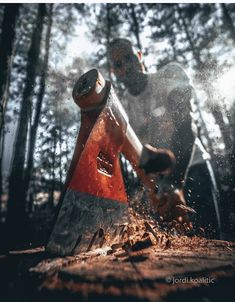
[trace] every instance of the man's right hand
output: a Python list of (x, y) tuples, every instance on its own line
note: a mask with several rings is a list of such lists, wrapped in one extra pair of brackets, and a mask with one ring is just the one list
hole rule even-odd
[(187, 227), (191, 229), (192, 228), (192, 224), (190, 221), (188, 213), (195, 213), (195, 211), (191, 208), (186, 205), (186, 202), (184, 198), (183, 191), (179, 190), (175, 190), (174, 192), (170, 192), (168, 193), (164, 192), (159, 198), (159, 203), (156, 210), (157, 210), (158, 214), (162, 217), (163, 221), (168, 222), (174, 222), (177, 224), (185, 225)]

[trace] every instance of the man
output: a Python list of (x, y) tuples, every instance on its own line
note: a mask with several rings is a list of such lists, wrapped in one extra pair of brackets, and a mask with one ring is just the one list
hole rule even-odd
[[(177, 64), (168, 64), (154, 74), (146, 74), (141, 52), (135, 50), (130, 41), (123, 39), (116, 39), (110, 44), (109, 51), (109, 57), (112, 69), (117, 79), (125, 85), (127, 92), (123, 99), (128, 103), (124, 103), (130, 119), (130, 123), (143, 143), (150, 143), (154, 146), (161, 148), (168, 148), (174, 152), (177, 162), (174, 172), (169, 176), (160, 176), (159, 182), (159, 190), (158, 194), (161, 201), (158, 211), (165, 221), (172, 221), (176, 215), (179, 219), (184, 213), (185, 195), (190, 206), (194, 205), (194, 201), (200, 199), (200, 205), (196, 207), (199, 212), (195, 220), (198, 225), (206, 228), (205, 233), (210, 237), (219, 237), (220, 221), (218, 206), (216, 199), (216, 188), (213, 178), (209, 177), (213, 174), (209, 161), (209, 156), (196, 136), (196, 128), (191, 116), (191, 101), (195, 96), (193, 88), (190, 84), (189, 78), (181, 67)], [(204, 175), (201, 180), (203, 184), (201, 192), (199, 183), (195, 182), (193, 170), (203, 170)], [(186, 184), (187, 193), (183, 194), (186, 174), (190, 176), (189, 180)], [(211, 211), (206, 220), (205, 213), (200, 213), (201, 204), (203, 209)]]

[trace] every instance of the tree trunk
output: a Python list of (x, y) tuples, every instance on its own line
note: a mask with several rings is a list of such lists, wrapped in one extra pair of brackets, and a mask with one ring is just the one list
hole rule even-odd
[(54, 130), (53, 141), (52, 151), (53, 149), (52, 157), (52, 161), (51, 178), (51, 188), (49, 196), (49, 204), (53, 210), (54, 206), (54, 200), (55, 182), (55, 171), (56, 153), (56, 133), (57, 129), (55, 126)]
[(14, 156), (13, 157), (12, 169), (9, 180), (9, 195), (7, 217), (7, 225), (9, 233), (8, 236), (8, 248), (11, 248), (12, 245), (19, 244), (26, 239), (29, 231), (27, 224), (27, 218), (25, 209), (26, 201), (26, 195), (24, 181), (24, 169), (26, 153), (26, 145), (28, 129), (29, 116), (36, 74), (36, 68), (38, 64), (40, 49), (42, 33), (43, 21), (45, 13), (45, 4), (39, 4), (36, 25), (32, 37), (31, 45), (29, 49), (27, 67), (26, 69), (27, 75), (23, 96), (17, 134), (15, 144)]
[(17, 18), (19, 11), (20, 4), (6, 4), (5, 6), (3, 19), (2, 24), (2, 30), (0, 40), (0, 147), (0, 207), (1, 212), (1, 202), (3, 190), (2, 185), (3, 178), (2, 177), (2, 164), (4, 144), (4, 119), (7, 103), (9, 87), (9, 82), (11, 70), (12, 60), (14, 52), (14, 46), (13, 48), (15, 36), (15, 26)]
[(13, 47), (15, 35), (15, 26), (19, 10), (20, 4), (6, 4), (5, 7), (3, 21), (2, 26), (2, 30), (0, 44), (0, 129), (2, 129), (3, 122), (4, 118), (4, 114), (6, 106), (6, 99), (4, 96), (9, 77), (10, 70), (11, 64), (11, 57), (13, 53)]
[(62, 132), (61, 119), (60, 117), (59, 133), (59, 145), (60, 151), (59, 158), (60, 162), (59, 167), (59, 174), (60, 176), (59, 187), (61, 193), (63, 187), (62, 178)]
[(3, 123), (3, 126), (1, 130), (2, 132), (2, 137), (0, 143), (0, 215), (1, 217), (2, 201), (2, 197), (4, 192), (3, 185), (3, 179), (4, 179), (2, 171), (3, 156), (4, 152), (5, 144), (5, 123)]
[(45, 53), (42, 66), (41, 67), (41, 71), (39, 87), (39, 92), (37, 96), (37, 99), (35, 111), (35, 118), (31, 127), (29, 143), (29, 147), (28, 160), (27, 166), (25, 170), (25, 175), (24, 179), (25, 187), (25, 191), (26, 195), (27, 193), (32, 175), (34, 154), (36, 141), (37, 130), (38, 128), (41, 111), (43, 99), (45, 91), (45, 85), (47, 74), (49, 56), (50, 42), (51, 33), (52, 21), (52, 16), (53, 4), (49, 4), (48, 17), (48, 23), (46, 35), (45, 48)]

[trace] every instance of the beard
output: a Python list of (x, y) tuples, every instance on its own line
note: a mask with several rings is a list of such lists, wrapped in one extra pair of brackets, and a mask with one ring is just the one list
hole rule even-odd
[(132, 72), (126, 74), (125, 78), (122, 79), (122, 81), (127, 89), (128, 89), (129, 93), (134, 96), (139, 95), (144, 89), (147, 83), (147, 75), (141, 72), (136, 72), (135, 74), (132, 70)]

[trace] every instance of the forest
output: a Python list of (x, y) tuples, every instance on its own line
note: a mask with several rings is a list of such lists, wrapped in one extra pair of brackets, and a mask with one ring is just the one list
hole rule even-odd
[(154, 72), (169, 62), (178, 62), (183, 66), (189, 75), (198, 95), (198, 102), (194, 113), (199, 127), (202, 140), (212, 159), (212, 163), (220, 193), (223, 213), (226, 221), (225, 229), (229, 232), (234, 231), (235, 211), (234, 203), (235, 181), (235, 101), (235, 86), (234, 82), (235, 72), (235, 5), (222, 3), (208, 4), (164, 4), (128, 3), (116, 4), (112, 3), (86, 4), (0, 4), (0, 144), (0, 235), (10, 244), (22, 246), (26, 243), (43, 244), (47, 238), (74, 148), (75, 142), (80, 125), (80, 116), (79, 109), (72, 100), (72, 89), (75, 82), (82, 74), (92, 68), (98, 68), (105, 78), (111, 80), (121, 100), (125, 87), (118, 82), (113, 74), (107, 58), (107, 49), (111, 40), (120, 37), (128, 38), (144, 55), (147, 72)]
[[(30, 3), (0, 4), (0, 297), (1, 301), (62, 301), (182, 301), (212, 301), (230, 300), (229, 294), (234, 292), (235, 268), (234, 244), (235, 224), (235, 63), (235, 4), (229, 3), (103, 3)], [(79, 250), (82, 240), (86, 240), (86, 231), (95, 220), (95, 215), (100, 209), (94, 196), (88, 198), (78, 212), (79, 204), (73, 200), (73, 195), (67, 195), (66, 178), (72, 160), (77, 138), (82, 122), (82, 112), (73, 100), (72, 93), (75, 83), (85, 73), (94, 68), (112, 85), (121, 103), (127, 107), (126, 86), (118, 80), (110, 63), (109, 48), (115, 38), (127, 38), (143, 55), (143, 64), (148, 74), (157, 72), (169, 63), (179, 63), (187, 74), (196, 93), (189, 116), (195, 121), (198, 137), (209, 155), (216, 182), (222, 220), (221, 230), (225, 237), (207, 237), (200, 225), (196, 233), (180, 220), (180, 226), (185, 228), (182, 233), (172, 222), (166, 223), (149, 211), (147, 190), (139, 181), (129, 162), (121, 155), (115, 159), (120, 166), (128, 196), (127, 208), (133, 223), (122, 224), (122, 217), (107, 211), (103, 220), (109, 220), (116, 229), (109, 238), (100, 225), (91, 236), (85, 251)], [(113, 168), (100, 152), (96, 157), (96, 165), (104, 163), (104, 174)], [(205, 206), (203, 214), (209, 225), (213, 213)], [(84, 173), (78, 180), (86, 182), (87, 172), (85, 164)], [(53, 249), (59, 241), (62, 248), (53, 255)], [(120, 219), (117, 229), (113, 218)], [(204, 192), (204, 200), (209, 200), (208, 192)], [(118, 194), (118, 189), (112, 186), (113, 193)], [(143, 99), (143, 109), (149, 100)], [(79, 191), (82, 202), (85, 195)], [(111, 241), (117, 237), (123, 241)], [(97, 184), (87, 183), (91, 188)]]

